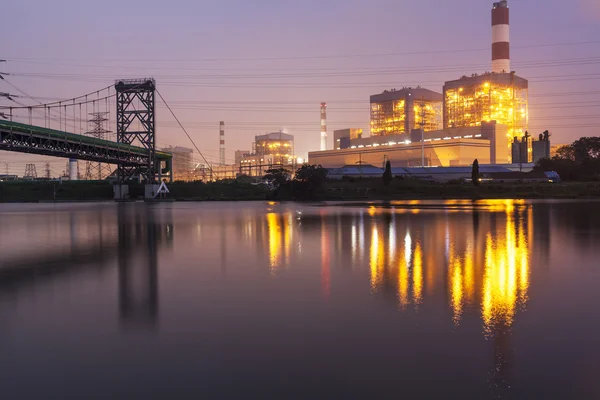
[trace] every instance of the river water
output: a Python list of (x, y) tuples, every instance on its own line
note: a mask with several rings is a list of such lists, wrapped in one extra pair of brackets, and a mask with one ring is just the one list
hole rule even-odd
[(533, 202), (505, 200), (310, 205), (265, 203), (73, 204), (0, 205), (0, 387), (2, 399), (75, 399), (224, 398), (289, 399), (332, 398), (595, 399), (600, 398), (600, 289), (600, 202)]

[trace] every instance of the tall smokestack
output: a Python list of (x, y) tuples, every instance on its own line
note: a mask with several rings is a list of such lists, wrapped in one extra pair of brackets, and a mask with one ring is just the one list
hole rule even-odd
[(327, 135), (326, 114), (327, 104), (323, 101), (320, 106), (321, 106), (321, 143), (320, 150), (323, 151), (327, 150)]
[(225, 136), (224, 125), (224, 121), (220, 121), (220, 165), (226, 165), (225, 156)]
[(510, 61), (509, 26), (509, 9), (506, 0), (493, 3), (492, 16), (492, 72), (497, 73), (510, 72)]

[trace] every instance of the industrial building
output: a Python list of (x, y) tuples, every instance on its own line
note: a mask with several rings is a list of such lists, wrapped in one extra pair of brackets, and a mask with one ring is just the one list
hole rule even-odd
[(161, 150), (173, 154), (172, 163), (173, 180), (180, 181), (188, 181), (193, 180), (193, 171), (195, 166), (193, 160), (193, 150), (189, 148), (178, 146), (174, 147), (168, 146)]
[(480, 75), (475, 74), (469, 77), (464, 76), (458, 80), (446, 82), (443, 89), (444, 95), (444, 104), (443, 117), (445, 129), (479, 126), (483, 122), (495, 121), (508, 127), (507, 134), (509, 139), (516, 137), (521, 138), (525, 133), (528, 123), (528, 81), (515, 75), (515, 72), (505, 73), (490, 72)]
[[(352, 135), (347, 129), (335, 134), (334, 151), (309, 152), (309, 163), (322, 165), (330, 168), (367, 163), (379, 166), (388, 160), (395, 166), (410, 167), (445, 167), (470, 165), (476, 157), (480, 163), (493, 164), (511, 164), (513, 157), (521, 163), (528, 163), (549, 153), (550, 143), (536, 144), (536, 158), (533, 154), (533, 143), (530, 139), (522, 140), (528, 128), (528, 81), (510, 70), (509, 11), (507, 1), (493, 3), (492, 16), (492, 71), (463, 77), (456, 80), (445, 82), (442, 94), (421, 87), (388, 90), (370, 97), (370, 137)], [(514, 141), (518, 142), (519, 146), (513, 146)]]
[[(393, 166), (406, 167), (427, 166), (431, 167), (469, 165), (477, 157), (481, 163), (491, 164), (506, 163), (509, 157), (506, 130), (505, 125), (499, 125), (492, 121), (475, 127), (440, 130), (427, 132), (415, 131), (410, 134), (393, 135), (355, 139), (343, 139), (339, 150), (320, 152), (309, 152), (309, 164), (319, 164), (329, 168), (347, 165), (368, 164), (379, 166), (383, 165), (386, 161), (390, 161)], [(413, 140), (417, 136), (419, 140)], [(420, 140), (422, 135), (424, 140)]]
[(279, 167), (290, 168), (294, 168), (296, 163), (296, 158), (294, 155), (294, 136), (281, 132), (274, 132), (255, 136), (255, 140), (252, 146), (252, 151), (247, 153), (236, 153), (236, 167), (239, 173), (251, 176), (263, 176), (266, 170)]
[(399, 90), (393, 89), (370, 97), (371, 117), (370, 128), (371, 136), (382, 136), (408, 133), (415, 129), (422, 129), (429, 131), (440, 129), (441, 120), (441, 107), (443, 98), (441, 94), (422, 88), (403, 88)]
[(348, 128), (346, 129), (334, 130), (334, 149), (340, 149), (344, 144), (348, 145), (349, 144), (348, 140), (361, 139), (364, 131), (360, 128)]

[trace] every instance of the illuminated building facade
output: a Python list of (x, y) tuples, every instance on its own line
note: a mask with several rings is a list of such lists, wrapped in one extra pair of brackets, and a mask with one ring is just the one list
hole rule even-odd
[(240, 154), (239, 165), (239, 171), (243, 174), (253, 176), (263, 176), (268, 169), (282, 167), (287, 168), (291, 170), (295, 168), (296, 158), (294, 155), (294, 136), (280, 132), (276, 132), (255, 136), (252, 153)]
[(511, 143), (514, 137), (521, 138), (527, 129), (528, 125), (528, 81), (517, 76), (513, 73), (488, 73), (469, 77), (464, 76), (458, 80), (446, 82), (444, 86), (444, 99), (443, 120), (445, 129), (481, 126), (483, 122), (495, 121), (499, 124), (507, 126), (508, 143)]
[(346, 165), (369, 164), (376, 166), (383, 166), (386, 161), (390, 161), (393, 167), (415, 167), (422, 166), (423, 161), (425, 167), (446, 167), (470, 165), (476, 157), (481, 164), (504, 164), (510, 157), (506, 126), (497, 124), (493, 122), (484, 123), (479, 126), (448, 129), (425, 132), (423, 136), (424, 141), (422, 144), (420, 130), (416, 141), (412, 134), (388, 135), (354, 139), (347, 142), (342, 140), (339, 150), (309, 152), (309, 164), (319, 164), (327, 168), (338, 168)]
[(404, 88), (400, 90), (393, 89), (370, 97), (371, 114), (370, 128), (371, 136), (383, 136), (409, 133), (414, 129), (423, 129), (429, 131), (439, 129), (440, 124), (441, 106), (443, 99), (442, 94), (423, 88)]
[(345, 145), (343, 144), (348, 144), (350, 140), (358, 139), (362, 138), (363, 130), (360, 128), (347, 128), (349, 129), (334, 130), (334, 149), (338, 149)]
[(293, 161), (294, 157), (294, 136), (280, 132), (276, 132), (263, 135), (256, 135), (253, 147), (253, 155), (261, 157), (262, 161), (275, 164), (286, 164)]

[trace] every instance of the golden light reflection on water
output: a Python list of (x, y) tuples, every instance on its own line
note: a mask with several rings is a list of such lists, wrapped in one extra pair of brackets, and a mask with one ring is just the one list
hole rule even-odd
[[(398, 285), (398, 299), (401, 309), (405, 309), (409, 302), (409, 273), (408, 266), (406, 261), (406, 257), (401, 254), (399, 258), (398, 270), (397, 275)], [(403, 252), (406, 253), (406, 250)]]
[(382, 239), (379, 235), (376, 225), (373, 225), (371, 235), (370, 258), (370, 272), (371, 290), (376, 291), (382, 280), (383, 271), (385, 267), (384, 264), (384, 243)]
[(506, 326), (512, 326), (517, 308), (525, 305), (528, 297), (527, 293), (529, 286), (529, 251), (527, 239), (525, 235), (524, 218), (518, 218), (517, 222), (514, 215), (515, 211), (513, 204), (508, 204), (506, 208), (506, 221), (505, 234), (494, 237), (489, 233), (486, 238), (485, 266), (482, 289), (483, 293), (481, 309), (484, 326), (484, 332), (490, 333), (496, 324), (502, 324)]
[[(522, 201), (497, 200), (478, 202), (455, 201), (451, 206), (463, 207), (466, 212), (450, 214), (443, 210), (438, 217), (432, 218), (425, 214), (414, 216), (392, 209), (386, 211), (370, 206), (344, 220), (343, 215), (328, 223), (326, 212), (314, 218), (318, 224), (305, 226), (319, 230), (318, 242), (314, 244), (320, 246), (321, 282), (324, 297), (329, 298), (332, 273), (337, 263), (344, 259), (346, 253), (353, 269), (368, 265), (369, 282), (372, 293), (393, 293), (399, 308), (405, 311), (409, 305), (419, 306), (442, 300), (450, 308), (450, 317), (457, 326), (469, 315), (480, 315), (485, 331), (496, 330), (499, 323), (510, 327), (518, 310), (527, 303), (530, 282), (529, 255), (533, 230), (532, 206)], [(269, 265), (272, 272), (292, 262), (295, 224), (302, 226), (292, 215), (271, 213), (267, 214)], [(298, 248), (302, 246), (302, 234), (298, 239)], [(338, 223), (337, 229), (330, 224)], [(339, 244), (331, 248), (332, 243)]]
[(282, 237), (281, 226), (278, 214), (272, 213), (268, 213), (267, 216), (268, 233), (269, 249), (269, 265), (272, 272), (276, 271), (281, 263), (281, 253)]
[(281, 267), (289, 265), (292, 256), (291, 252), (293, 239), (294, 224), (293, 213), (287, 213), (279, 214), (271, 212), (266, 215), (267, 220), (268, 238), (269, 262), (269, 266), (272, 273), (276, 272)]
[[(479, 309), (485, 329), (490, 330), (494, 324), (501, 323), (510, 326), (519, 307), (526, 304), (529, 285), (529, 244), (528, 237), (532, 231), (531, 209), (523, 201), (502, 200), (481, 202), (485, 222), (481, 232), (470, 224), (465, 227), (463, 219), (440, 220), (427, 235), (436, 239), (423, 242), (419, 235), (413, 238), (414, 230), (409, 229), (401, 234), (400, 227), (404, 225), (399, 217), (387, 220), (372, 219), (369, 253), (370, 282), (372, 291), (376, 292), (380, 287), (390, 287), (389, 279), (395, 276), (396, 295), (399, 307), (404, 310), (410, 304), (419, 305), (428, 301), (423, 285), (427, 284), (428, 296), (439, 291), (434, 287), (446, 281), (449, 305), (452, 311), (453, 322), (458, 325), (465, 315)], [(360, 248), (357, 238), (357, 226), (352, 226), (352, 252), (358, 252)], [(447, 272), (445, 280), (435, 281), (444, 266)], [(427, 269), (424, 265), (423, 257), (427, 257)], [(375, 215), (371, 208), (368, 213)]]
[(422, 271), (423, 267), (422, 252), (420, 243), (417, 242), (414, 253), (413, 270), (413, 302), (417, 305), (421, 304), (422, 300), (423, 293), (423, 273)]
[(465, 292), (463, 287), (464, 283), (462, 267), (460, 259), (454, 254), (454, 250), (451, 245), (450, 252), (450, 258), (448, 267), (449, 271), (448, 275), (450, 280), (449, 284), (451, 296), (451, 306), (453, 310), (453, 320), (455, 324), (459, 323), (463, 313), (464, 297)]

